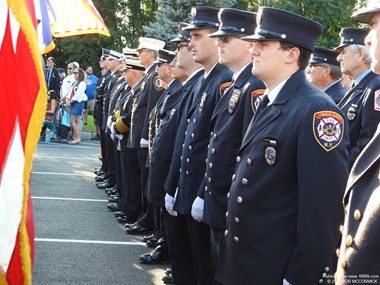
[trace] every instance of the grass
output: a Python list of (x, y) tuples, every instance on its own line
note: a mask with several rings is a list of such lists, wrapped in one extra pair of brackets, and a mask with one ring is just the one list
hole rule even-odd
[(83, 131), (90, 132), (94, 132), (94, 133), (96, 132), (96, 128), (94, 124), (94, 119), (92, 115), (88, 115), (87, 121), (87, 125), (84, 125), (83, 123)]

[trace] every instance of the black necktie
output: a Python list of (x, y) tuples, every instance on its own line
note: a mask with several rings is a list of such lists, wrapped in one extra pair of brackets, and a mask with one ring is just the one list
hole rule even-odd
[(262, 100), (260, 106), (259, 105), (258, 109), (256, 113), (256, 116), (267, 106), (269, 102), (269, 98), (267, 94), (265, 94), (262, 98)]

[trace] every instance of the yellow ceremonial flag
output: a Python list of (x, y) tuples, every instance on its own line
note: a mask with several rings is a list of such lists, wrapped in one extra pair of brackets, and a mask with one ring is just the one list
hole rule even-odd
[(53, 37), (57, 38), (71, 36), (96, 33), (105, 35), (106, 36), (111, 36), (102, 18), (91, 0), (54, 0), (50, 2), (56, 20), (51, 27)]

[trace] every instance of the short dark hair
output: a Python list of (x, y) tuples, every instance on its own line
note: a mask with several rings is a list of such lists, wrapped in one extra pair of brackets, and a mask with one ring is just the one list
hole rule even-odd
[(291, 49), (295, 47), (299, 49), (300, 51), (300, 56), (298, 61), (298, 65), (300, 68), (301, 69), (305, 70), (309, 64), (310, 58), (312, 53), (304, 48), (298, 46), (287, 42), (280, 41), (280, 45), (282, 50), (287, 50)]

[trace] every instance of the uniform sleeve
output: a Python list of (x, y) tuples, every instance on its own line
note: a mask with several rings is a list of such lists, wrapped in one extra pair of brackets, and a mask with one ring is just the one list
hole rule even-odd
[[(290, 283), (299, 284), (310, 284), (323, 283), (324, 274), (334, 274), (333, 261), (340, 234), (339, 227), (343, 222), (344, 214), (341, 200), (343, 196), (348, 177), (348, 148), (349, 142), (347, 121), (337, 108), (336, 110), (330, 106), (320, 106), (320, 109), (306, 111), (298, 133), (297, 146), (297, 181), (298, 197), (297, 246), (292, 255), (285, 277)], [(302, 276), (293, 275), (292, 272), (303, 272)], [(330, 112), (324, 110), (334, 110)]]
[[(350, 155), (350, 167), (351, 167), (360, 153), (368, 143), (376, 132), (377, 126), (380, 121), (380, 102), (376, 103), (376, 97), (376, 93), (380, 93), (380, 85), (378, 90), (371, 90), (363, 101), (363, 104), (361, 112), (361, 126), (359, 135), (355, 146), (351, 148), (349, 155)], [(378, 96), (377, 100), (380, 101), (380, 95), (377, 95)]]

